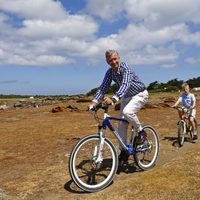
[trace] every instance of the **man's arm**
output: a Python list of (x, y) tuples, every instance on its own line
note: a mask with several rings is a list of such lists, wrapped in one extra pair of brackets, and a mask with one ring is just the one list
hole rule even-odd
[(108, 89), (111, 84), (112, 80), (111, 73), (111, 69), (109, 69), (106, 73), (104, 77), (103, 81), (101, 85), (97, 91), (97, 92), (94, 97), (92, 101), (96, 103), (103, 97), (105, 93)]

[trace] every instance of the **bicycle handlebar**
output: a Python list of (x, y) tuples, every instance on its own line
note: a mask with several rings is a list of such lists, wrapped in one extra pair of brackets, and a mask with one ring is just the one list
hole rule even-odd
[(193, 108), (187, 108), (183, 106), (184, 107), (177, 106), (175, 107), (171, 107), (177, 110), (182, 110), (184, 113), (189, 114), (190, 112)]
[(174, 109), (179, 110), (182, 109), (180, 110), (184, 109), (184, 107), (177, 106), (175, 107), (171, 107)]
[(95, 111), (96, 113), (99, 109), (103, 109), (106, 114), (108, 111), (108, 109), (109, 105), (104, 104), (101, 102), (93, 106), (88, 108), (88, 110)]
[(178, 110), (180, 109), (183, 110), (192, 110), (194, 108), (187, 108), (183, 106), (184, 107), (178, 106), (174, 107), (171, 107)]

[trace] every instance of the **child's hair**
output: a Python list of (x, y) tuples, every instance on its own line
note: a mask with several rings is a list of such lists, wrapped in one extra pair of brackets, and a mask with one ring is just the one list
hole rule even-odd
[(186, 87), (189, 87), (189, 84), (185, 82), (186, 83), (183, 83), (181, 87), (183, 91)]

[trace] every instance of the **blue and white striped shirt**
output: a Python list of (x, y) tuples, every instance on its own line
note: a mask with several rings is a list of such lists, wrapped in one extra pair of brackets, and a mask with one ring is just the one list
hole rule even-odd
[(142, 91), (146, 89), (144, 84), (138, 77), (134, 72), (128, 65), (124, 63), (120, 63), (120, 65), (117, 72), (116, 72), (111, 68), (108, 69), (105, 75), (104, 79), (95, 96), (94, 97), (93, 101), (96, 102), (102, 98), (108, 89), (111, 84), (112, 81), (114, 81), (119, 87), (118, 91), (116, 93), (113, 97), (114, 98), (117, 100), (121, 99), (122, 97), (126, 98), (129, 97), (134, 96)]

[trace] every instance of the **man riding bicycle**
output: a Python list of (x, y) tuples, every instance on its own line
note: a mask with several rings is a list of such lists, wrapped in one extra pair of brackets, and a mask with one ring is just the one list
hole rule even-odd
[[(177, 107), (179, 104), (180, 102), (186, 108), (190, 110), (189, 116), (189, 120), (192, 126), (192, 128), (194, 135), (193, 140), (196, 140), (198, 138), (197, 133), (196, 127), (195, 124), (194, 119), (196, 115), (196, 108), (195, 110), (196, 103), (196, 99), (194, 95), (195, 94), (190, 93), (190, 89), (188, 84), (187, 83), (183, 83), (182, 85), (182, 89), (183, 93), (182, 94), (178, 99), (177, 102), (171, 107)], [(179, 110), (179, 115), (180, 119), (184, 119), (185, 114), (183, 110)]]
[[(103, 98), (103, 103), (110, 105), (115, 103), (121, 99), (122, 100), (120, 110), (120, 117), (127, 119), (134, 127), (138, 133), (137, 142), (138, 144), (142, 144), (144, 141), (145, 136), (146, 138), (146, 133), (142, 129), (141, 124), (136, 114), (148, 101), (148, 93), (144, 84), (127, 64), (123, 62), (120, 62), (120, 56), (116, 50), (108, 50), (105, 54), (106, 60), (110, 67), (107, 71), (104, 78), (102, 83), (92, 101), (91, 107), (97, 104), (99, 100)], [(108, 97), (104, 97), (104, 95), (111, 84), (112, 81), (116, 82), (119, 87), (118, 91), (115, 94), (112, 98)], [(123, 140), (126, 142), (127, 138), (127, 132), (128, 124), (120, 121), (118, 125), (118, 131)], [(119, 156), (119, 162), (123, 161), (125, 163), (128, 159), (128, 154), (125, 152), (120, 145), (121, 153)]]

